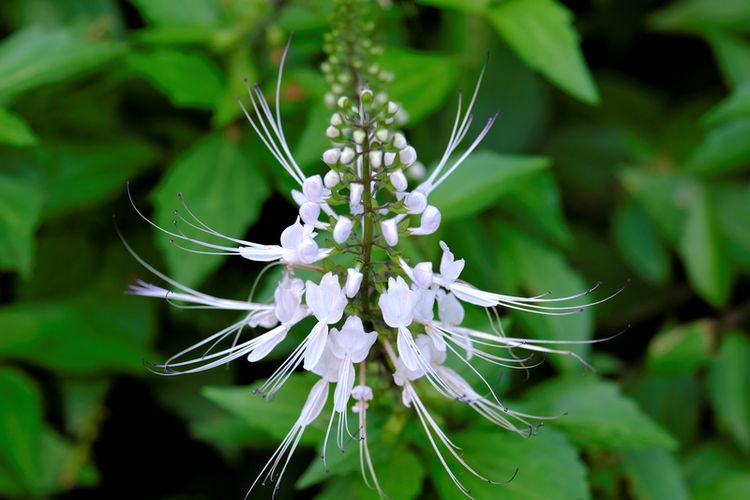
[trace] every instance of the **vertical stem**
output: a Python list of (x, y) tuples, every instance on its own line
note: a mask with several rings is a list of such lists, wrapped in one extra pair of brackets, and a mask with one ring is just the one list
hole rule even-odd
[(363, 219), (362, 264), (363, 279), (360, 291), (363, 315), (365, 316), (366, 321), (370, 322), (370, 302), (369, 295), (371, 264), (371, 258), (373, 235), (373, 222), (371, 182), (369, 159), (369, 126), (364, 119), (362, 125), (365, 132), (365, 140), (362, 147), (362, 170), (363, 194), (363, 206), (364, 210)]

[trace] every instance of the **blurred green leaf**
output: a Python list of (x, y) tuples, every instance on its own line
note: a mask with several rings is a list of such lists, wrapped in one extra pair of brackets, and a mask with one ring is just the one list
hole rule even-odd
[(695, 291), (703, 298), (713, 305), (718, 306), (725, 304), (729, 296), (732, 279), (732, 262), (729, 257), (723, 237), (719, 230), (715, 215), (708, 194), (700, 188), (689, 201), (687, 220), (679, 244), (679, 249), (686, 268), (689, 282)]
[(40, 221), (43, 199), (43, 194), (37, 186), (22, 180), (0, 175), (0, 269), (17, 269), (25, 278), (31, 275), (34, 252), (34, 234)]
[(0, 338), (0, 356), (18, 359), (63, 373), (95, 373), (124, 371), (134, 373), (144, 373), (143, 360), (152, 357), (146, 345), (153, 327), (148, 303), (123, 297), (113, 301), (100, 297), (93, 299), (64, 299), (46, 302), (22, 303), (0, 308), (0, 331), (5, 332)]
[(332, 113), (322, 102), (311, 106), (308, 113), (306, 123), (302, 133), (295, 145), (294, 152), (294, 157), (303, 170), (307, 170), (310, 166), (318, 166), (322, 165), (321, 157), (323, 152), (330, 147), (330, 141), (325, 134), (325, 130), (328, 125)]
[(116, 139), (106, 139), (88, 143), (69, 140), (55, 143), (48, 141), (45, 148), (45, 160), (41, 165), (43, 176), (41, 182), (47, 193), (45, 208), (46, 215), (59, 215), (84, 208), (108, 199), (123, 192), (126, 181), (132, 180), (147, 167), (153, 164), (157, 158), (157, 150), (148, 143), (132, 138), (123, 137)]
[(247, 47), (241, 46), (233, 51), (229, 57), (229, 66), (227, 72), (227, 83), (216, 103), (212, 122), (214, 126), (219, 127), (226, 126), (242, 114), (241, 108), (237, 101), (237, 96), (242, 96), (247, 92), (245, 81), (253, 82), (258, 80), (258, 75), (256, 70), (251, 63), (251, 55)]
[(750, 454), (750, 390), (750, 342), (742, 332), (734, 332), (725, 338), (721, 345), (716, 358), (711, 368), (708, 379), (709, 395), (713, 405), (717, 421), (736, 441), (739, 447)]
[(676, 30), (700, 31), (714, 27), (728, 30), (745, 31), (750, 31), (750, 4), (744, 0), (724, 0), (717, 2), (710, 0), (681, 0), (672, 4), (652, 15), (651, 23), (655, 28), (663, 30)]
[(460, 219), (473, 215), (489, 207), (499, 198), (513, 189), (518, 188), (533, 175), (549, 167), (549, 159), (542, 157), (502, 155), (487, 151), (481, 151), (470, 155), (458, 169), (430, 195), (430, 202), (440, 209), (445, 221)]
[(750, 164), (750, 143), (747, 139), (750, 134), (750, 118), (733, 120), (720, 125), (709, 132), (701, 143), (697, 145), (685, 163), (685, 167), (689, 172), (712, 174), (724, 174), (733, 172)]
[(213, 108), (225, 85), (221, 71), (209, 58), (196, 52), (189, 52), (166, 49), (135, 52), (128, 55), (127, 64), (134, 72), (147, 80), (168, 97), (175, 106), (205, 108)]
[(6, 102), (22, 92), (42, 85), (62, 81), (91, 72), (118, 57), (124, 51), (120, 44), (102, 42), (92, 43), (83, 40), (62, 29), (53, 28), (29, 27), (11, 35), (0, 44), (0, 74), (5, 75), (0, 82), (0, 102)]
[[(561, 434), (551, 429), (544, 429), (536, 436), (526, 439), (515, 434), (494, 429), (470, 430), (459, 433), (452, 440), (461, 447), (464, 459), (480, 473), (493, 480), (501, 482), (511, 478), (517, 468), (517, 474), (511, 482), (500, 484), (489, 484), (474, 477), (467, 471), (460, 472), (460, 465), (453, 466), (461, 482), (470, 489), (473, 497), (480, 499), (494, 498), (539, 500), (551, 498), (568, 499), (586, 499), (590, 497), (586, 480), (586, 470), (575, 449)], [(431, 453), (430, 476), (440, 497), (444, 499), (456, 499), (460, 493), (431, 450), (426, 448), (426, 452)]]
[(48, 495), (54, 492), (68, 490), (78, 485), (89, 487), (94, 486), (98, 481), (99, 477), (97, 471), (86, 457), (79, 457), (80, 450), (71, 443), (51, 429), (45, 427), (41, 435), (41, 461), (39, 474), (34, 483), (33, 491)]
[[(204, 387), (201, 392), (206, 397), (214, 403), (232, 414), (244, 419), (249, 427), (267, 432), (272, 438), (281, 439), (287, 435), (298, 418), (311, 388), (315, 381), (315, 377), (309, 373), (292, 375), (285, 383), (282, 389), (272, 399), (267, 399), (252, 392), (263, 384), (262, 380), (250, 386), (236, 387)], [(321, 427), (313, 423), (302, 438), (301, 442), (307, 444), (313, 443), (317, 444), (320, 440), (320, 434), (309, 430)]]
[(642, 376), (633, 381), (628, 388), (628, 392), (638, 403), (641, 409), (658, 422), (663, 428), (668, 429), (672, 435), (679, 439), (683, 446), (693, 442), (699, 435), (699, 426), (704, 399), (702, 393), (702, 382), (695, 373), (684, 373), (676, 375), (648, 375)]
[(487, 11), (489, 20), (501, 36), (527, 64), (539, 71), (565, 91), (588, 104), (596, 104), (599, 100), (598, 93), (579, 46), (579, 37), (572, 25), (573, 16), (563, 5), (553, 0), (508, 0), (492, 7)]
[(747, 492), (750, 491), (750, 471), (733, 474), (726, 474), (713, 483), (709, 489), (697, 491), (692, 500), (738, 499), (743, 498), (747, 496)]
[[(379, 483), (385, 495), (389, 498), (395, 500), (410, 500), (419, 497), (426, 474), (422, 461), (412, 452), (405, 448), (400, 448), (376, 468), (376, 472)], [(361, 484), (360, 489), (363, 499), (375, 499), (380, 498), (375, 490), (367, 489)]]
[(211, 26), (217, 24), (219, 17), (219, 2), (212, 0), (160, 0), (156, 2), (149, 0), (129, 0), (149, 23), (161, 25), (182, 25)]
[(747, 82), (735, 90), (732, 94), (710, 110), (711, 111), (704, 116), (704, 120), (707, 125), (714, 126), (734, 119), (750, 117), (750, 82)]
[[(0, 463), (8, 467), (14, 482), (25, 489), (32, 487), (36, 481), (42, 457), (40, 453), (40, 435), (42, 424), (42, 399), (41, 394), (35, 383), (20, 372), (7, 367), (0, 367), (0, 421)], [(2, 328), (6, 335), (9, 330)]]
[(389, 96), (391, 100), (403, 105), (408, 115), (408, 123), (413, 124), (417, 123), (441, 106), (448, 94), (453, 91), (461, 70), (454, 57), (439, 54), (411, 51), (395, 48), (389, 48), (378, 60), (379, 65), (386, 70), (394, 73), (394, 79), (389, 88)]
[(38, 139), (22, 117), (5, 109), (0, 108), (0, 143), (9, 144), (13, 146), (28, 146), (36, 144)]
[[(708, 500), (722, 497), (715, 496), (716, 490), (716, 484), (728, 478), (741, 476), (750, 472), (746, 458), (740, 456), (726, 445), (715, 442), (708, 442), (693, 450), (684, 458), (682, 466), (685, 477), (689, 484), (694, 497)], [(740, 498), (741, 496), (730, 495), (723, 498)]]
[[(248, 227), (258, 219), (261, 207), (270, 193), (266, 180), (259, 172), (252, 155), (238, 138), (232, 136), (236, 131), (216, 132), (201, 139), (170, 166), (168, 171), (154, 191), (155, 219), (162, 227), (172, 229), (175, 218), (174, 210), (178, 208), (183, 216), (187, 216), (177, 196), (181, 192), (191, 211), (205, 223), (225, 235), (237, 238), (243, 236)], [(223, 260), (221, 256), (199, 255), (187, 252), (173, 245), (167, 237), (159, 237), (157, 241), (163, 251), (170, 273), (176, 280), (189, 286), (197, 285), (220, 265)], [(206, 241), (211, 239), (205, 234), (197, 234), (198, 238)], [(182, 224), (180, 228), (190, 234), (189, 228)], [(226, 245), (226, 241), (214, 239), (219, 243)]]
[(711, 323), (707, 321), (697, 321), (687, 325), (683, 325), (660, 332), (651, 341), (648, 348), (647, 361), (650, 371), (657, 374), (671, 374), (695, 371), (709, 360), (714, 329)]
[(746, 224), (750, 217), (750, 183), (743, 184), (737, 182), (717, 187), (711, 194), (711, 199), (715, 201), (715, 207), (718, 224), (720, 225), (724, 238), (729, 241), (735, 254), (735, 260), (739, 263), (744, 263), (745, 267), (750, 267), (750, 224)]
[[(517, 270), (521, 286), (529, 295), (534, 296), (551, 292), (557, 297), (584, 292), (589, 287), (578, 273), (571, 269), (563, 256), (548, 245), (525, 234), (513, 231), (508, 234), (508, 238), (505, 242), (510, 252), (509, 260)], [(565, 316), (553, 316), (524, 313), (514, 314), (520, 325), (535, 338), (551, 340), (589, 340), (593, 333), (593, 314), (589, 308), (571, 315)], [(558, 369), (575, 371), (581, 368), (581, 363), (572, 357), (558, 354), (550, 354), (550, 360)], [(564, 351), (571, 351), (585, 357), (589, 349), (584, 343), (575, 345), (557, 346)], [(566, 303), (571, 306), (580, 305), (588, 298), (584, 297)]]
[(635, 498), (642, 500), (654, 500), (665, 499), (676, 500), (689, 499), (690, 495), (677, 462), (671, 452), (658, 448), (649, 448), (638, 450), (632, 450), (625, 453), (623, 459), (626, 472), (630, 479)]
[(417, 3), (440, 8), (453, 9), (472, 14), (481, 14), (491, 5), (492, 1), (490, 0), (417, 0)]
[(621, 394), (619, 387), (615, 384), (588, 376), (584, 377), (568, 376), (537, 385), (526, 394), (524, 401), (532, 413), (539, 415), (562, 415), (547, 423), (561, 430), (576, 444), (587, 449), (637, 449), (651, 447), (673, 449), (678, 444), (673, 437), (643, 413), (632, 400)]
[(627, 203), (619, 206), (614, 215), (614, 224), (613, 235), (620, 251), (627, 261), (639, 275), (651, 283), (662, 284), (669, 279), (671, 272), (671, 258), (665, 244), (645, 212), (640, 206), (634, 203)]
[(97, 378), (70, 378), (62, 381), (62, 391), (64, 400), (65, 426), (68, 433), (75, 436), (83, 436), (87, 433), (91, 434), (98, 424), (103, 414), (102, 405), (111, 385), (109, 380)]
[(708, 40), (714, 52), (717, 61), (726, 81), (731, 87), (736, 88), (750, 81), (750, 46), (740, 38), (725, 32), (718, 30), (711, 30), (708, 35)]

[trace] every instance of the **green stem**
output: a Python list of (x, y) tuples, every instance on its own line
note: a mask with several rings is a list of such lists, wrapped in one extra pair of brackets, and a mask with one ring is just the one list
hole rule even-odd
[(369, 295), (371, 264), (371, 257), (373, 242), (373, 218), (371, 185), (369, 159), (369, 127), (364, 122), (363, 116), (363, 128), (365, 132), (365, 140), (362, 147), (362, 167), (363, 199), (364, 214), (363, 221), (362, 264), (363, 281), (361, 285), (360, 292), (363, 315), (368, 322), (370, 321), (370, 302)]

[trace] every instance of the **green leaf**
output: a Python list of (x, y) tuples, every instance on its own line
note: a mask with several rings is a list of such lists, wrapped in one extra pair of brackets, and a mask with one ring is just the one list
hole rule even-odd
[[(551, 291), (557, 297), (583, 292), (589, 287), (578, 273), (571, 269), (562, 255), (544, 243), (519, 232), (509, 230), (505, 242), (512, 257), (508, 262), (499, 262), (498, 268), (516, 267), (522, 288), (531, 296), (543, 294)], [(565, 317), (533, 314), (525, 312), (514, 314), (520, 325), (535, 338), (547, 340), (589, 340), (593, 333), (593, 314), (590, 308)], [(550, 361), (558, 368), (564, 370), (579, 370), (582, 365), (579, 361), (570, 356), (550, 354)], [(562, 350), (574, 352), (585, 357), (590, 348), (584, 344), (556, 346)], [(581, 305), (591, 296), (569, 301), (568, 305)]]
[(149, 23), (160, 25), (182, 25), (211, 26), (217, 24), (219, 20), (219, 2), (212, 0), (160, 0), (156, 2), (149, 0), (130, 0)]
[(328, 125), (331, 116), (331, 112), (322, 102), (317, 104), (313, 104), (310, 108), (304, 128), (294, 148), (294, 157), (303, 170), (307, 170), (313, 166), (318, 166), (322, 164), (321, 159), (322, 153), (330, 147), (330, 141), (325, 134), (325, 130)]
[(745, 452), (750, 453), (750, 390), (750, 342), (743, 333), (735, 332), (724, 339), (709, 374), (708, 381), (709, 393), (719, 425), (727, 431)]
[[(222, 127), (227, 125), (243, 114), (236, 98), (238, 96), (246, 95), (246, 86), (244, 82), (246, 78), (251, 82), (258, 80), (257, 70), (251, 65), (252, 57), (248, 47), (240, 46), (231, 53), (229, 57), (229, 66), (227, 72), (227, 83), (216, 103), (212, 123), (217, 127)], [(243, 116), (243, 125), (245, 125)]]
[(591, 376), (585, 377), (568, 376), (537, 385), (527, 393), (524, 400), (531, 413), (539, 415), (563, 415), (556, 419), (548, 421), (549, 425), (561, 429), (576, 444), (587, 449), (637, 449), (649, 447), (675, 448), (677, 444), (674, 438), (643, 413), (634, 402), (621, 393), (618, 386), (610, 382), (599, 380)]
[(83, 40), (62, 29), (50, 29), (36, 26), (27, 28), (8, 37), (0, 45), (0, 74), (4, 75), (0, 83), (0, 102), (6, 102), (20, 93), (45, 84), (59, 82), (88, 73), (117, 58), (123, 51), (123, 45), (112, 43), (91, 43)]
[(207, 57), (198, 53), (165, 49), (135, 52), (127, 56), (127, 63), (132, 70), (147, 80), (155, 87), (165, 94), (175, 106), (182, 107), (213, 108), (224, 87), (224, 81), (220, 69)]
[(43, 194), (37, 186), (21, 180), (0, 175), (0, 269), (17, 269), (25, 278), (31, 275), (34, 252), (34, 233), (40, 221), (43, 201)]
[(693, 442), (698, 435), (703, 402), (702, 383), (694, 372), (675, 375), (648, 375), (640, 377), (631, 384), (628, 389), (630, 394), (638, 403), (641, 409), (684, 444)]
[(63, 373), (86, 373), (119, 372), (144, 373), (143, 360), (152, 356), (145, 344), (153, 328), (150, 310), (147, 303), (126, 298), (119, 298), (114, 302), (98, 297), (94, 299), (76, 299), (29, 303), (20, 303), (0, 309), (0, 331), (4, 332), (0, 339), (0, 356), (18, 359)]
[(493, 205), (500, 197), (516, 188), (520, 188), (522, 183), (535, 174), (549, 167), (550, 163), (546, 157), (502, 155), (487, 151), (479, 151), (468, 157), (461, 166), (456, 169), (446, 181), (437, 188), (430, 196), (430, 202), (439, 208), (445, 221), (460, 219), (473, 215)]
[(743, 498), (747, 496), (747, 492), (750, 491), (750, 471), (740, 473), (724, 475), (707, 489), (697, 491), (692, 500), (738, 499)]
[(620, 251), (627, 261), (640, 276), (651, 283), (662, 284), (669, 279), (671, 262), (670, 255), (666, 246), (645, 211), (638, 205), (634, 203), (628, 203), (619, 207), (615, 213), (613, 235)]
[(696, 31), (701, 32), (708, 28), (721, 28), (729, 31), (738, 30), (750, 31), (750, 4), (744, 0), (724, 0), (717, 2), (710, 0), (684, 0), (672, 4), (652, 15), (651, 23), (656, 29), (665, 30)]
[[(749, 473), (746, 458), (740, 456), (727, 445), (716, 442), (708, 442), (693, 450), (683, 460), (683, 470), (695, 498), (708, 499), (721, 498), (715, 496), (715, 486), (726, 479)], [(739, 498), (742, 496), (730, 495), (725, 498)]]
[[(273, 438), (282, 439), (287, 435), (298, 418), (311, 388), (315, 381), (315, 377), (310, 373), (292, 375), (277, 394), (270, 400), (252, 392), (262, 385), (262, 380), (250, 386), (236, 387), (204, 387), (202, 391), (203, 395), (220, 407), (232, 414), (244, 419), (250, 428), (265, 431)], [(302, 443), (317, 443), (321, 440), (319, 433), (313, 433), (308, 430), (302, 439)], [(310, 428), (324, 428), (314, 423)]]
[[(376, 472), (379, 483), (387, 498), (395, 500), (410, 500), (419, 497), (426, 472), (421, 460), (412, 452), (405, 448), (401, 448), (391, 455), (387, 460), (376, 465)], [(375, 499), (379, 498), (376, 491), (367, 488), (363, 483), (359, 487), (363, 499)]]
[[(511, 500), (574, 499), (590, 499), (586, 478), (586, 470), (575, 449), (561, 434), (551, 429), (544, 429), (536, 436), (526, 439), (512, 433), (492, 429), (466, 431), (450, 437), (461, 449), (462, 455), (469, 465), (492, 480), (501, 481), (511, 478), (517, 468), (517, 474), (512, 481), (502, 484), (489, 484), (474, 477), (466, 470), (458, 476), (460, 481), (471, 490), (471, 495), (478, 499), (502, 498)], [(440, 497), (444, 499), (455, 499), (461, 494), (430, 449), (425, 448), (425, 452), (431, 454), (430, 476)], [(454, 470), (459, 472), (461, 465), (453, 464)]]
[(705, 191), (700, 188), (689, 201), (688, 215), (679, 244), (679, 250), (686, 268), (689, 281), (693, 289), (703, 298), (716, 307), (726, 303), (730, 293), (732, 273), (732, 262), (726, 249), (722, 235), (719, 230), (712, 206)]
[(707, 37), (710, 44), (713, 50), (717, 61), (727, 83), (732, 87), (737, 88), (750, 81), (750, 46), (740, 38), (725, 32), (718, 30), (711, 30)]
[(750, 143), (747, 139), (750, 134), (750, 117), (731, 121), (720, 125), (708, 133), (702, 142), (698, 144), (686, 161), (685, 168), (689, 171), (704, 174), (724, 174), (733, 172), (747, 166), (750, 162)]
[(730, 96), (729, 96), (709, 111), (704, 117), (704, 122), (708, 125), (713, 126), (736, 119), (750, 117), (750, 81), (737, 88)]
[(147, 167), (153, 164), (157, 158), (157, 150), (148, 143), (134, 139), (123, 137), (116, 139), (105, 139), (87, 143), (72, 141), (59, 142), (46, 145), (48, 158), (40, 167), (43, 173), (41, 182), (47, 193), (45, 208), (46, 215), (59, 215), (82, 209), (107, 200), (124, 191), (126, 181), (133, 179)]
[[(182, 192), (190, 210), (205, 223), (229, 237), (242, 237), (249, 227), (258, 219), (262, 205), (270, 193), (268, 185), (253, 160), (254, 155), (228, 132), (217, 132), (203, 138), (174, 162), (154, 192), (155, 216), (157, 223), (166, 228), (171, 228), (175, 209), (182, 209), (177, 195)], [(221, 256), (196, 255), (177, 248), (165, 237), (159, 237), (158, 242), (162, 249), (171, 275), (177, 280), (189, 286), (197, 285), (220, 265), (223, 260)], [(183, 225), (183, 230), (205, 241), (209, 237), (193, 230), (193, 234)], [(217, 243), (226, 244), (226, 241), (216, 240)]]
[(460, 74), (460, 69), (454, 57), (431, 53), (411, 51), (389, 48), (378, 61), (379, 65), (384, 69), (393, 72), (394, 78), (389, 88), (389, 95), (390, 99), (403, 105), (408, 117), (408, 123), (413, 124), (417, 123), (441, 106), (448, 94), (452, 92)]
[(0, 143), (9, 144), (13, 146), (28, 146), (36, 144), (38, 139), (23, 119), (22, 117), (5, 109), (0, 108)]
[(508, 0), (490, 8), (487, 15), (490, 22), (505, 41), (528, 65), (539, 71), (566, 92), (588, 104), (596, 104), (599, 100), (598, 92), (587, 66), (579, 45), (579, 36), (572, 25), (573, 16), (564, 6), (553, 0)]
[[(2, 403), (0, 407), (0, 463), (4, 463), (9, 469), (11, 475), (16, 484), (29, 488), (34, 485), (36, 481), (41, 459), (40, 452), (40, 435), (42, 424), (42, 401), (41, 394), (35, 383), (20, 372), (6, 367), (0, 367), (0, 399)], [(10, 331), (2, 327), (4, 335)]]
[(711, 198), (716, 201), (715, 208), (718, 222), (724, 237), (731, 244), (735, 259), (739, 263), (745, 263), (745, 266), (750, 266), (750, 226), (747, 222), (750, 218), (750, 183), (741, 184), (737, 182), (717, 187), (711, 194)]
[(491, 4), (491, 0), (417, 0), (417, 3), (430, 6), (447, 9), (453, 9), (472, 14), (483, 14), (488, 6)]
[(650, 371), (657, 374), (673, 374), (689, 372), (693, 372), (707, 362), (710, 356), (711, 345), (714, 334), (712, 325), (707, 321), (698, 321), (686, 325), (682, 325), (659, 333), (650, 341), (647, 356), (647, 360)]
[(630, 479), (635, 498), (642, 500), (656, 500), (660, 499), (681, 500), (686, 500), (690, 498), (689, 491), (685, 483), (679, 466), (672, 453), (658, 448), (650, 448), (639, 450), (632, 450), (625, 453), (623, 459), (625, 470)]

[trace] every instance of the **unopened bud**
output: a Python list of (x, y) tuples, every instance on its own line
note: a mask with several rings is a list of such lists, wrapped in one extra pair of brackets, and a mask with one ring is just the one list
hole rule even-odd
[(409, 214), (418, 214), (423, 212), (427, 206), (427, 198), (425, 194), (420, 190), (415, 190), (409, 193), (408, 193), (405, 199), (405, 205)]
[(381, 143), (385, 143), (387, 141), (389, 134), (388, 129), (383, 128), (376, 130), (375, 136)]
[(331, 116), (330, 123), (332, 126), (339, 127), (344, 122), (340, 113), (336, 112)]
[(387, 113), (391, 115), (393, 115), (398, 112), (399, 108), (400, 108), (399, 105), (392, 101), (389, 101), (387, 105)]
[(350, 105), (350, 100), (347, 96), (343, 96), (338, 99), (337, 104), (340, 108), (346, 108)]
[(340, 181), (340, 176), (337, 172), (333, 170), (329, 170), (325, 175), (323, 181), (324, 179), (324, 184), (326, 188), (331, 189), (335, 187)]
[(301, 205), (299, 210), (299, 214), (301, 218), (304, 223), (309, 224), (315, 225), (318, 221), (320, 213), (320, 204), (308, 201)]
[(350, 268), (347, 271), (347, 276), (344, 287), (345, 295), (349, 298), (353, 298), (358, 292), (360, 288), (363, 278), (363, 273), (356, 269)]
[(372, 90), (368, 89), (363, 89), (360, 94), (360, 98), (363, 104), (368, 104), (372, 103), (374, 96)]
[(334, 227), (333, 234), (334, 241), (339, 244), (345, 242), (349, 237), (351, 233), (352, 227), (352, 222), (349, 218), (341, 216)]
[(340, 132), (337, 128), (333, 126), (329, 126), (326, 130), (326, 136), (329, 138), (333, 139), (339, 136)]
[(364, 187), (361, 183), (350, 183), (350, 205), (357, 205), (361, 203), (362, 196)]
[(336, 164), (341, 154), (341, 150), (337, 148), (331, 148), (324, 152), (322, 157), (324, 162), (328, 165), (332, 165)]
[(305, 179), (302, 188), (305, 198), (309, 201), (317, 203), (322, 203), (324, 196), (324, 188), (322, 179), (320, 175), (315, 175)]
[(395, 246), (398, 242), (399, 237), (397, 224), (395, 219), (391, 218), (386, 220), (381, 223), (381, 232), (386, 242), (391, 246)]
[(408, 144), (403, 134), (399, 133), (395, 133), (393, 139), (393, 145), (395, 148), (400, 150), (405, 148)]
[(411, 165), (416, 161), (417, 157), (417, 152), (412, 146), (408, 146), (399, 152), (399, 158), (402, 163), (407, 166)]
[(373, 150), (369, 152), (369, 159), (371, 167), (376, 169), (381, 167), (383, 158), (383, 152), (380, 150)]
[(386, 167), (390, 167), (394, 163), (396, 155), (396, 153), (392, 152), (387, 152), (385, 153), (384, 154), (384, 164)]
[(366, 134), (364, 130), (360, 129), (355, 129), (352, 135), (353, 141), (357, 144), (361, 144), (365, 141), (366, 137)]
[(405, 175), (402, 170), (398, 170), (390, 174), (389, 179), (394, 188), (398, 192), (402, 192), (406, 190), (408, 186), (408, 182)]
[(346, 164), (350, 164), (353, 160), (355, 156), (355, 152), (352, 148), (348, 147), (345, 147), (342, 152), (340, 156), (340, 159), (341, 163)]
[(407, 171), (407, 175), (411, 178), (415, 180), (422, 180), (426, 175), (426, 169), (423, 163), (417, 161), (411, 165)]
[(439, 228), (441, 221), (441, 212), (434, 206), (431, 205), (427, 206), (422, 214), (420, 226), (416, 231), (412, 231), (412, 234), (428, 235), (434, 233)]

